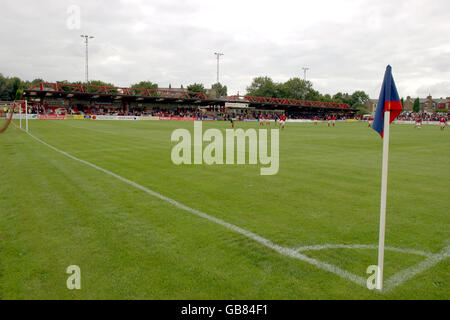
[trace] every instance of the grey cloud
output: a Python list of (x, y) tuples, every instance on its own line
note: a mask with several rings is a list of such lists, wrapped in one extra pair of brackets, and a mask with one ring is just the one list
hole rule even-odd
[[(308, 76), (321, 91), (332, 94), (339, 91), (350, 92), (361, 89), (377, 97), (385, 67), (388, 63), (392, 65), (401, 96), (422, 94), (430, 90), (437, 96), (449, 96), (450, 62), (450, 26), (448, 22), (449, 2), (445, 0), (426, 1), (422, 0), (374, 1), (365, 0), (349, 2), (341, 1), (349, 12), (336, 12), (336, 17), (343, 15), (345, 19), (324, 18), (318, 7), (307, 13), (301, 11), (308, 2), (301, 1), (264, 3), (250, 12), (240, 12), (240, 2), (186, 1), (157, 1), (123, 0), (101, 1), (3, 0), (0, 5), (0, 23), (1, 31), (0, 72), (9, 76), (16, 75), (26, 79), (40, 77), (53, 81), (63, 79), (71, 81), (82, 80), (84, 76), (84, 48), (80, 33), (96, 35), (90, 46), (90, 67), (91, 79), (99, 79), (123, 86), (142, 80), (154, 81), (163, 86), (201, 82), (208, 86), (215, 82), (216, 61), (213, 53), (218, 50), (225, 53), (221, 63), (221, 80), (230, 88), (229, 93), (244, 92), (254, 76), (269, 75), (276, 81), (284, 81), (292, 77), (302, 75), (301, 67), (306, 65), (311, 68)], [(70, 30), (66, 28), (67, 8), (74, 3), (82, 9), (82, 30)], [(325, 6), (332, 1), (317, 0)], [(215, 16), (203, 22), (202, 18), (209, 18), (209, 11)], [(289, 13), (285, 19), (283, 12)]]

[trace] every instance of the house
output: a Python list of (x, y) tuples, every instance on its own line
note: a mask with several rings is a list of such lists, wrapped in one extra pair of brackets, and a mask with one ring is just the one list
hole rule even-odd
[[(450, 110), (450, 97), (445, 98), (433, 99), (431, 95), (426, 98), (419, 98), (420, 106), (420, 112), (437, 112), (444, 109), (446, 110)], [(365, 108), (370, 112), (375, 112), (378, 103), (378, 99), (370, 99), (365, 103)], [(404, 111), (412, 111), (413, 109), (415, 98), (408, 97), (404, 101)]]

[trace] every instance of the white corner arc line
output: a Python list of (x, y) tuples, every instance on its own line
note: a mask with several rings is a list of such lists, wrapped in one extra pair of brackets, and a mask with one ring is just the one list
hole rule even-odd
[[(366, 279), (331, 264), (325, 263), (309, 257), (299, 252), (303, 251), (325, 249), (326, 246), (330, 247), (371, 249), (378, 246), (366, 245), (329, 245), (307, 246), (294, 249), (280, 246), (261, 236), (252, 232), (200, 211), (187, 206), (173, 199), (167, 197), (103, 168), (84, 160), (80, 159), (49, 144), (36, 137), (28, 131), (27, 134), (35, 140), (53, 150), (73, 160), (77, 161), (100, 171), (134, 187), (152, 196), (167, 202), (178, 208), (215, 223), (244, 236), (282, 255), (290, 257), (310, 264), (322, 270), (330, 272), (361, 286), (366, 287)], [(395, 251), (403, 252), (428, 256), (425, 260), (418, 264), (409, 268), (399, 272), (390, 278), (386, 280), (385, 293), (389, 291), (420, 273), (434, 266), (450, 256), (450, 246), (446, 246), (441, 252), (435, 254), (414, 250), (394, 248), (389, 247)]]
[(77, 161), (104, 173), (132, 186), (152, 196), (167, 202), (178, 208), (215, 223), (244, 236), (260, 244), (277, 252), (282, 255), (290, 257), (310, 264), (322, 270), (333, 273), (345, 279), (353, 282), (361, 286), (366, 286), (366, 279), (331, 264), (325, 263), (309, 257), (298, 252), (294, 249), (280, 246), (261, 236), (252, 232), (227, 222), (223, 220), (212, 216), (198, 210), (187, 206), (177, 201), (147, 188), (137, 183), (89, 162), (78, 158), (45, 142), (28, 132), (27, 134), (35, 140), (53, 150), (73, 160)]
[[(316, 251), (330, 249), (370, 249), (377, 250), (379, 245), (352, 244), (354, 245), (334, 244), (325, 244), (321, 245), (304, 246), (294, 249), (298, 252), (311, 251)], [(433, 257), (435, 254), (423, 251), (416, 250), (412, 249), (408, 249), (392, 247), (385, 247), (385, 250), (390, 251), (419, 255), (427, 257)]]
[[(426, 259), (408, 268), (402, 270), (396, 273), (387, 279), (385, 281), (383, 292), (386, 293), (391, 291), (395, 288), (419, 274), (433, 267), (442, 261), (450, 257), (450, 246), (447, 246), (437, 253), (431, 253), (417, 250), (391, 247), (385, 247), (385, 250), (416, 255), (425, 256)], [(330, 244), (325, 244), (323, 245), (318, 245), (304, 246), (294, 249), (298, 252), (313, 251), (317, 251), (329, 249), (372, 249), (377, 250), (379, 246), (375, 245), (354, 244), (356, 245)]]
[(428, 257), (423, 261), (417, 264), (406, 269), (400, 271), (386, 280), (385, 283), (385, 290), (386, 292), (390, 291), (396, 287), (409, 280), (415, 276), (433, 267), (439, 263), (443, 260), (450, 257), (450, 246), (447, 246), (438, 253), (432, 255)]

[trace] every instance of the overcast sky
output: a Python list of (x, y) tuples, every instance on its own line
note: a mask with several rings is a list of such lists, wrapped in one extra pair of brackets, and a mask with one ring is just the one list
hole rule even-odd
[[(224, 52), (221, 62), (221, 82), (229, 87), (229, 94), (243, 93), (255, 76), (268, 76), (279, 82), (303, 75), (302, 66), (310, 67), (307, 77), (321, 93), (350, 92), (362, 89), (377, 99), (386, 65), (390, 63), (401, 96), (426, 96), (430, 93), (436, 98), (450, 96), (450, 0), (298, 0), (294, 1), (194, 0), (90, 0), (0, 0), (0, 74), (31, 80), (38, 77), (51, 81), (61, 80), (84, 81), (84, 48), (81, 33), (95, 36), (90, 45), (90, 79), (100, 79), (123, 87), (142, 80), (156, 82), (161, 87), (186, 85), (197, 82), (209, 87), (216, 82), (216, 59), (213, 52)], [(81, 18), (78, 22), (78, 10)]]

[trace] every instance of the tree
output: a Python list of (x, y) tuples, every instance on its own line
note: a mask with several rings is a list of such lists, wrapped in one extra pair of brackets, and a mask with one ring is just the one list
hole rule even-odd
[(17, 91), (23, 89), (23, 83), (19, 78), (15, 77), (11, 78), (5, 77), (1, 74), (0, 75), (0, 100), (11, 101), (16, 99)]
[(350, 99), (350, 104), (353, 108), (355, 105), (360, 106), (364, 106), (369, 99), (369, 96), (363, 91), (355, 91), (352, 95)]
[(363, 115), (370, 114), (370, 112), (363, 106), (359, 105), (356, 105), (352, 107), (358, 110), (357, 113), (359, 115)]
[(332, 99), (337, 102), (340, 103), (344, 103), (344, 97), (342, 93), (340, 92), (336, 93), (335, 95), (333, 95)]
[(91, 80), (93, 81), (89, 81), (89, 85), (96, 86), (100, 86), (115, 87), (115, 85), (111, 83), (104, 82), (100, 80)]
[(23, 89), (19, 88), (20, 89), (17, 89), (15, 96), (15, 100), (21, 100), (22, 98), (23, 93)]
[(0, 100), (1, 100), (5, 101), (10, 100), (10, 85), (8, 79), (1, 74), (0, 75)]
[(197, 92), (206, 93), (206, 89), (205, 89), (203, 84), (199, 84), (195, 83), (190, 85), (187, 87), (188, 92)]
[(247, 95), (263, 97), (278, 98), (285, 98), (289, 99), (317, 101), (340, 103), (345, 103), (351, 106), (357, 105), (361, 110), (365, 104), (369, 99), (369, 96), (363, 91), (357, 91), (351, 96), (345, 95), (339, 92), (332, 97), (331, 95), (327, 94), (323, 95), (318, 91), (313, 88), (312, 82), (300, 79), (299, 77), (289, 79), (289, 80), (283, 83), (277, 83), (268, 77), (257, 77), (253, 79), (251, 86), (247, 87)]
[(131, 88), (140, 89), (158, 89), (158, 84), (150, 82), (151, 81), (142, 81), (140, 82), (132, 85)]
[(29, 89), (31, 88), (37, 84), (42, 82), (46, 82), (45, 80), (38, 78), (30, 82), (31, 81), (25, 80), (27, 81), (22, 81), (22, 88), (25, 89)]
[(31, 84), (30, 82), (31, 86), (33, 86), (37, 84), (42, 82), (46, 82), (45, 80), (40, 78), (38, 78), (34, 79), (32, 82), (31, 80)]
[[(88, 85), (94, 86), (111, 87), (115, 87), (115, 85), (111, 83), (109, 83), (99, 80), (91, 80), (93, 81), (89, 81)], [(88, 88), (88, 92), (90, 93), (94, 93), (98, 90), (95, 88)], [(77, 81), (72, 83), (75, 84), (85, 85), (85, 82)], [(118, 90), (117, 89), (113, 89), (109, 91), (113, 94), (117, 94), (118, 92)], [(72, 88), (70, 87), (66, 87), (65, 89), (63, 85), (63, 89), (66, 90), (72, 90)], [(57, 83), (70, 83), (65, 80), (64, 81), (60, 81)]]
[(292, 78), (287, 81), (279, 86), (280, 88), (279, 92), (282, 98), (295, 99), (300, 100), (308, 96), (312, 97), (317, 95), (317, 92), (314, 91), (312, 83), (309, 81), (302, 80), (299, 78)]
[(17, 77), (8, 78), (10, 77), (5, 77), (0, 73), (0, 100), (10, 101), (15, 100), (21, 99), (22, 95), (24, 89), (29, 89), (33, 84), (28, 81), (23, 81)]
[(252, 83), (247, 89), (247, 95), (252, 96), (278, 98), (280, 97), (280, 90), (279, 85), (274, 82), (271, 78), (266, 76), (264, 77), (258, 77), (254, 78)]
[(321, 101), (326, 102), (334, 102), (333, 99), (330, 94), (324, 94), (326, 95), (322, 95), (321, 100)]
[(10, 100), (15, 100), (18, 95), (18, 93), (21, 97), (21, 92), (18, 91), (24, 88), (23, 87), (21, 79), (14, 77), (15, 78), (10, 78), (11, 84), (10, 96)]
[(347, 96), (340, 92), (338, 92), (332, 97), (333, 101), (331, 102), (340, 103), (345, 103), (351, 105), (351, 98), (347, 97)]
[[(60, 87), (63, 91), (68, 92), (73, 91), (74, 88), (71, 86), (64, 86), (65, 84), (69, 84), (71, 83), (67, 80), (63, 80), (61, 81), (56, 81), (56, 83), (61, 85)], [(75, 82), (72, 84), (80, 84), (84, 85), (84, 83), (82, 82)]]
[(419, 98), (416, 98), (413, 105), (413, 112), (418, 113), (420, 112), (420, 102)]
[(308, 90), (306, 96), (305, 95), (305, 100), (314, 101), (320, 101), (321, 99), (321, 95), (319, 91), (313, 89), (311, 83), (311, 89)]
[(213, 88), (216, 92), (216, 98), (225, 97), (227, 96), (227, 86), (222, 86), (222, 84), (218, 83), (216, 83), (212, 85), (212, 90)]

